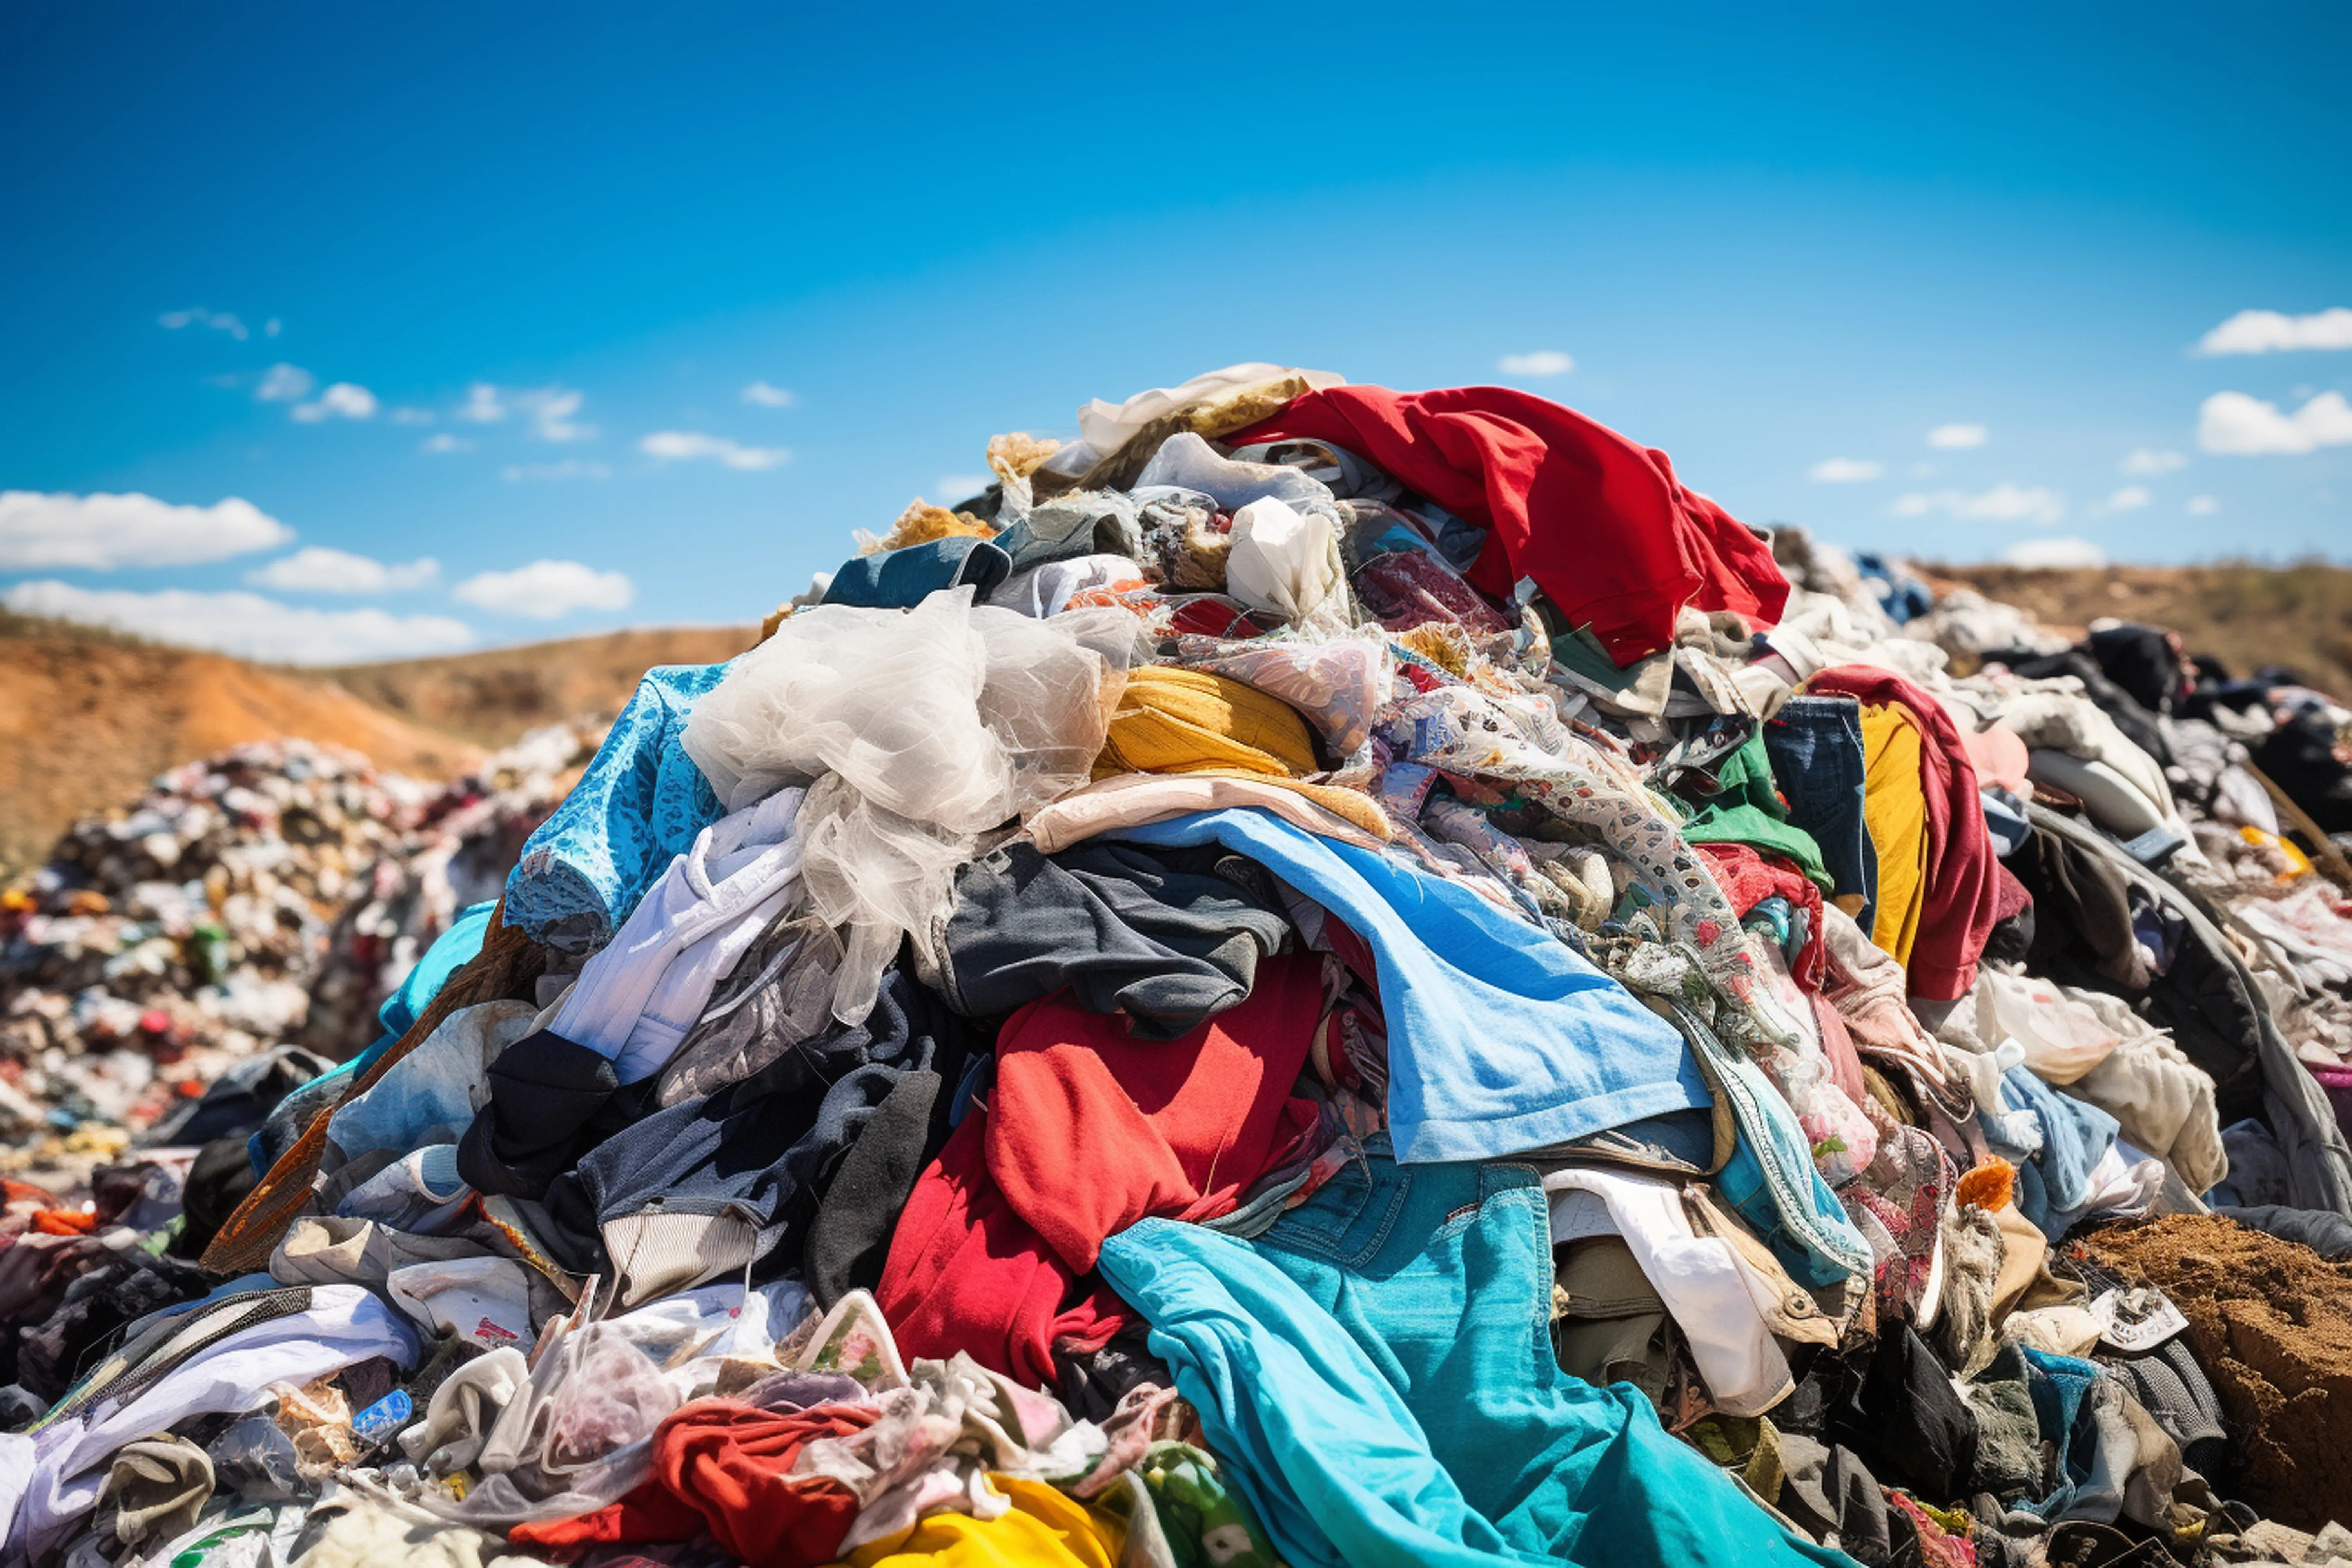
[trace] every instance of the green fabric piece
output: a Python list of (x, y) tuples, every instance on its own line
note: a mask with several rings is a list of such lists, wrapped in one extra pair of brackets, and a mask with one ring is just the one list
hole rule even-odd
[(1829, 896), (1835, 890), (1816, 840), (1808, 833), (1791, 823), (1775, 785), (1760, 726), (1743, 744), (1722, 758), (1715, 775), (1721, 791), (1696, 808), (1680, 802), (1688, 814), (1683, 835), (1691, 843), (1738, 843), (1786, 858)]
[(1283, 1568), (1283, 1563), (1245, 1499), (1223, 1483), (1215, 1458), (1202, 1449), (1182, 1442), (1164, 1441), (1153, 1445), (1145, 1457), (1141, 1471), (1171, 1553), (1180, 1568)]

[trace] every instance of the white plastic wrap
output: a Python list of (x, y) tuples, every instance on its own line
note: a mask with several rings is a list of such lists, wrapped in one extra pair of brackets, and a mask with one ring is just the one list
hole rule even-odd
[(873, 1005), (880, 975), (907, 933), (924, 942), (951, 898), (953, 871), (971, 856), (976, 837), (1087, 782), (1136, 637), (1134, 617), (1115, 610), (1075, 613), (1043, 621), (974, 602), (967, 588), (931, 595), (910, 612), (823, 605), (788, 618), (769, 641), (739, 659), (719, 686), (697, 704), (684, 734), (685, 749), (733, 810), (792, 783), (810, 783), (800, 817), (807, 909), (843, 930), (846, 952), (835, 981), (834, 1016), (860, 1022)]

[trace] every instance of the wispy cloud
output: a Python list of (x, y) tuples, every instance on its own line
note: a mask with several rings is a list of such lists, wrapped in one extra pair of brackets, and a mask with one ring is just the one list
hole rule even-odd
[(316, 423), (331, 418), (363, 420), (372, 419), (379, 409), (378, 400), (367, 387), (350, 382), (338, 382), (326, 387), (314, 401), (296, 404), (289, 412), (297, 422)]
[(2189, 498), (2184, 509), (2189, 515), (2200, 517), (2212, 515), (2219, 510), (2218, 499), (2209, 494), (2201, 494)]
[(642, 452), (663, 460), (714, 460), (728, 468), (741, 470), (761, 470), (776, 468), (791, 460), (789, 448), (749, 447), (725, 437), (698, 432), (661, 431), (648, 435), (639, 443)]
[(498, 614), (538, 619), (552, 619), (581, 608), (616, 610), (625, 608), (634, 599), (634, 585), (627, 574), (615, 571), (601, 572), (576, 561), (542, 559), (513, 570), (483, 572), (456, 585), (451, 596)]
[(388, 418), (394, 424), (415, 426), (425, 426), (435, 423), (436, 416), (431, 409), (414, 406), (398, 406), (389, 410)]
[(1819, 461), (1808, 470), (1808, 478), (1812, 481), (1825, 483), (1850, 483), (1876, 479), (1885, 473), (1884, 465), (1876, 460), (1834, 457)]
[(261, 401), (297, 401), (307, 396), (316, 384), (316, 379), (310, 372), (293, 364), (280, 362), (269, 367), (256, 388), (255, 396)]
[(293, 539), (295, 531), (241, 498), (228, 498), (209, 506), (173, 504), (139, 492), (77, 494), (15, 490), (0, 492), (0, 570), (79, 569), (105, 571), (126, 567), (171, 566), (215, 561), (285, 544)]
[(2090, 509), (2095, 516), (2144, 509), (2151, 503), (2152, 496), (2147, 489), (2137, 486), (2125, 486), (2117, 489), (2101, 501), (2094, 503)]
[(14, 612), (118, 627), (153, 639), (277, 662), (323, 664), (448, 652), (472, 645), (475, 634), (465, 623), (441, 615), (397, 616), (375, 607), (331, 610), (296, 606), (245, 591), (203, 593), (174, 589), (151, 593), (88, 590), (51, 579), (19, 583), (5, 592), (5, 604)]
[(992, 474), (953, 474), (940, 476), (934, 492), (942, 498), (942, 503), (950, 505), (959, 500), (980, 495), (997, 480)]
[(788, 389), (774, 385), (761, 378), (741, 388), (740, 398), (745, 403), (765, 407), (777, 408), (793, 406), (797, 401), (796, 395)]
[(2292, 316), (2273, 310), (2243, 310), (2205, 333), (2196, 347), (2202, 355), (2255, 354), (2276, 352), (2352, 349), (2352, 308), (2336, 307), (2308, 314)]
[(438, 578), (438, 562), (427, 556), (404, 563), (392, 563), (328, 547), (308, 546), (247, 574), (246, 581), (254, 585), (284, 591), (358, 595), (372, 595), (412, 590), (428, 585)]
[(1566, 374), (1573, 371), (1575, 362), (1570, 354), (1557, 350), (1542, 350), (1528, 353), (1503, 355), (1497, 362), (1497, 369), (1506, 375), (1524, 377), (1548, 377)]
[(2120, 471), (2127, 475), (2143, 476), (2155, 476), (2177, 470), (2186, 466), (2188, 458), (2179, 451), (2138, 448), (2125, 456), (2119, 465)]
[(501, 471), (501, 479), (509, 482), (578, 480), (603, 480), (611, 478), (611, 470), (607, 465), (599, 462), (567, 459), (557, 462), (508, 465)]
[(1954, 423), (1936, 426), (1927, 434), (1927, 445), (1938, 449), (1964, 449), (1984, 447), (1989, 439), (1989, 428), (1981, 424)]
[(2328, 391), (2313, 397), (2293, 415), (2284, 414), (2278, 405), (2241, 392), (2226, 391), (2209, 395), (2200, 407), (2198, 432), (2199, 445), (2208, 452), (2230, 455), (2299, 455), (2327, 447), (2352, 444), (2352, 407), (2340, 392)]
[(583, 392), (556, 385), (533, 388), (502, 388), (488, 383), (470, 384), (466, 402), (452, 412), (455, 418), (474, 423), (497, 423), (516, 415), (529, 424), (531, 434), (543, 440), (559, 443), (588, 439), (597, 435), (596, 427), (575, 419), (585, 400)]
[[(250, 337), (248, 329), (239, 317), (232, 313), (211, 311), (198, 306), (188, 310), (166, 312), (158, 318), (160, 324), (167, 330), (177, 331), (194, 326), (223, 331), (240, 342)], [(276, 335), (279, 324), (274, 318), (265, 327), (266, 335)]]
[(2005, 480), (1984, 491), (1972, 494), (1955, 489), (1907, 493), (1897, 498), (1890, 510), (1896, 517), (1917, 517), (1940, 513), (1959, 521), (2027, 522), (2048, 525), (2063, 520), (2066, 505), (2063, 494), (2043, 487), (2022, 487)]
[(420, 442), (418, 450), (429, 454), (445, 454), (472, 450), (476, 445), (472, 439), (448, 432), (437, 432)]
[(2095, 568), (2106, 564), (2105, 553), (2095, 544), (2077, 537), (2028, 539), (2010, 546), (2000, 557), (2004, 563), (2025, 568)]

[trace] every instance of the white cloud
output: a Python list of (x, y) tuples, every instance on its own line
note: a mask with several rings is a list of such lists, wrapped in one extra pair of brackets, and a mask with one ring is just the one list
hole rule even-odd
[(789, 461), (792, 455), (788, 448), (747, 447), (727, 438), (697, 432), (662, 431), (647, 435), (640, 443), (640, 449), (648, 455), (666, 460), (715, 459), (728, 468), (743, 470), (760, 470), (778, 467)]
[(1503, 355), (1498, 362), (1498, 369), (1507, 375), (1528, 377), (1547, 377), (1569, 374), (1574, 369), (1574, 360), (1568, 353), (1555, 350), (1545, 350), (1523, 353)]
[(2066, 509), (2063, 495), (2043, 487), (2022, 487), (2004, 481), (1981, 493), (1971, 494), (1954, 489), (1907, 493), (1897, 498), (1891, 510), (1896, 517), (1916, 517), (1939, 512), (1961, 521), (2015, 521), (2052, 524), (2063, 520)]
[(1808, 478), (1815, 482), (1832, 483), (1846, 483), (1871, 480), (1880, 478), (1885, 471), (1883, 464), (1875, 460), (1842, 458), (1830, 458), (1815, 464), (1808, 471)]
[(469, 384), (467, 401), (452, 413), (457, 419), (478, 423), (496, 423), (518, 413), (530, 422), (532, 436), (553, 443), (592, 438), (597, 433), (595, 427), (574, 419), (585, 401), (583, 393), (554, 384), (538, 388), (501, 388), (487, 382)]
[(2293, 415), (2284, 415), (2276, 405), (2232, 390), (2209, 395), (2200, 407), (2198, 437), (2200, 447), (2209, 452), (2235, 455), (2305, 454), (2325, 447), (2352, 444), (2352, 407), (2340, 392), (2329, 391), (2313, 397)]
[(611, 469), (603, 463), (569, 459), (551, 463), (509, 465), (501, 470), (501, 478), (508, 482), (575, 479), (602, 480), (611, 478)]
[(363, 420), (371, 419), (378, 410), (378, 400), (369, 389), (353, 383), (339, 382), (326, 387), (313, 402), (298, 404), (289, 412), (293, 419), (314, 424), (333, 417)]
[(757, 380), (741, 389), (740, 399), (747, 404), (773, 408), (793, 406), (797, 401), (796, 395), (788, 389), (776, 386), (764, 380)]
[(2110, 513), (2142, 509), (2150, 504), (2152, 498), (2149, 490), (2138, 486), (2126, 486), (2116, 489), (2092, 509), (2096, 512)]
[(942, 504), (950, 505), (959, 500), (982, 495), (996, 479), (992, 474), (954, 474), (940, 476), (937, 481), (935, 492), (942, 498)]
[(453, 412), (457, 419), (479, 423), (498, 422), (507, 417), (508, 410), (500, 399), (496, 385), (485, 383), (476, 383), (469, 385), (467, 402)]
[(1942, 449), (1960, 449), (1979, 447), (1986, 445), (1989, 439), (1989, 430), (1984, 425), (1956, 423), (1938, 426), (1927, 432), (1927, 442), (1932, 447)]
[(436, 416), (431, 410), (414, 406), (400, 406), (390, 410), (388, 416), (393, 423), (404, 425), (422, 426), (434, 424)]
[(2305, 315), (2291, 316), (2273, 310), (2248, 310), (2240, 311), (2203, 335), (2196, 348), (2203, 355), (2250, 354), (2285, 351), (2352, 349), (2352, 308), (2337, 307)]
[(2080, 537), (2034, 539), (2020, 542), (2005, 550), (2000, 558), (2005, 564), (2029, 568), (2095, 568), (2106, 564), (2105, 555), (2099, 547)]
[[(209, 311), (200, 307), (166, 313), (158, 318), (160, 324), (167, 330), (178, 331), (194, 324), (227, 332), (237, 341), (246, 341), (249, 335), (247, 327), (233, 313)], [(266, 335), (276, 335), (279, 324), (273, 318), (265, 330)]]
[(81, 495), (15, 490), (0, 492), (0, 572), (47, 569), (111, 570), (127, 566), (170, 566), (209, 562), (286, 544), (294, 538), (294, 530), (245, 500), (232, 496), (210, 506), (175, 505), (142, 493)]
[(580, 608), (615, 610), (625, 608), (635, 596), (632, 580), (621, 572), (599, 572), (580, 562), (542, 559), (511, 571), (481, 573), (455, 586), (451, 596), (499, 614), (549, 620)]
[(271, 365), (257, 388), (255, 396), (261, 401), (296, 401), (308, 395), (316, 384), (315, 377), (306, 370), (289, 363), (281, 363)]
[(420, 452), (431, 454), (443, 454), (472, 450), (475, 446), (474, 440), (448, 432), (438, 432), (425, 438), (419, 446)]
[(2189, 499), (2185, 505), (2185, 510), (2189, 515), (2200, 517), (2212, 515), (2219, 510), (2219, 503), (2215, 496), (2200, 494)]
[(2189, 459), (2178, 451), (2137, 448), (2126, 456), (2119, 465), (2120, 471), (2128, 475), (2151, 476), (2175, 471), (2184, 467)]
[(323, 664), (446, 652), (470, 646), (475, 633), (465, 623), (439, 615), (396, 616), (374, 607), (328, 611), (293, 605), (243, 591), (203, 593), (174, 589), (152, 593), (87, 590), (51, 579), (16, 584), (1, 600), (14, 612), (116, 627), (163, 642), (213, 649), (266, 661)]
[(267, 321), (263, 329), (264, 336), (276, 338), (282, 331), (282, 321), (278, 318), (272, 317)]
[(281, 591), (368, 595), (410, 590), (427, 585), (437, 579), (439, 563), (428, 557), (404, 563), (390, 563), (329, 547), (306, 547), (247, 574), (247, 583)]

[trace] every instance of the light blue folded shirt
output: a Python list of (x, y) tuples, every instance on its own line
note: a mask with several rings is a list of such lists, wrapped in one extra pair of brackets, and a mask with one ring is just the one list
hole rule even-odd
[(1492, 1159), (1544, 1147), (1643, 1119), (1714, 1103), (1695, 1058), (1675, 1029), (1562, 942), (1400, 858), (1310, 834), (1264, 810), (1232, 808), (1110, 830), (1105, 837), (1169, 847), (1216, 843), (1258, 862), (1350, 926), (1373, 951), (1389, 1039), (1389, 1125), (1401, 1162), (1414, 1163)]

